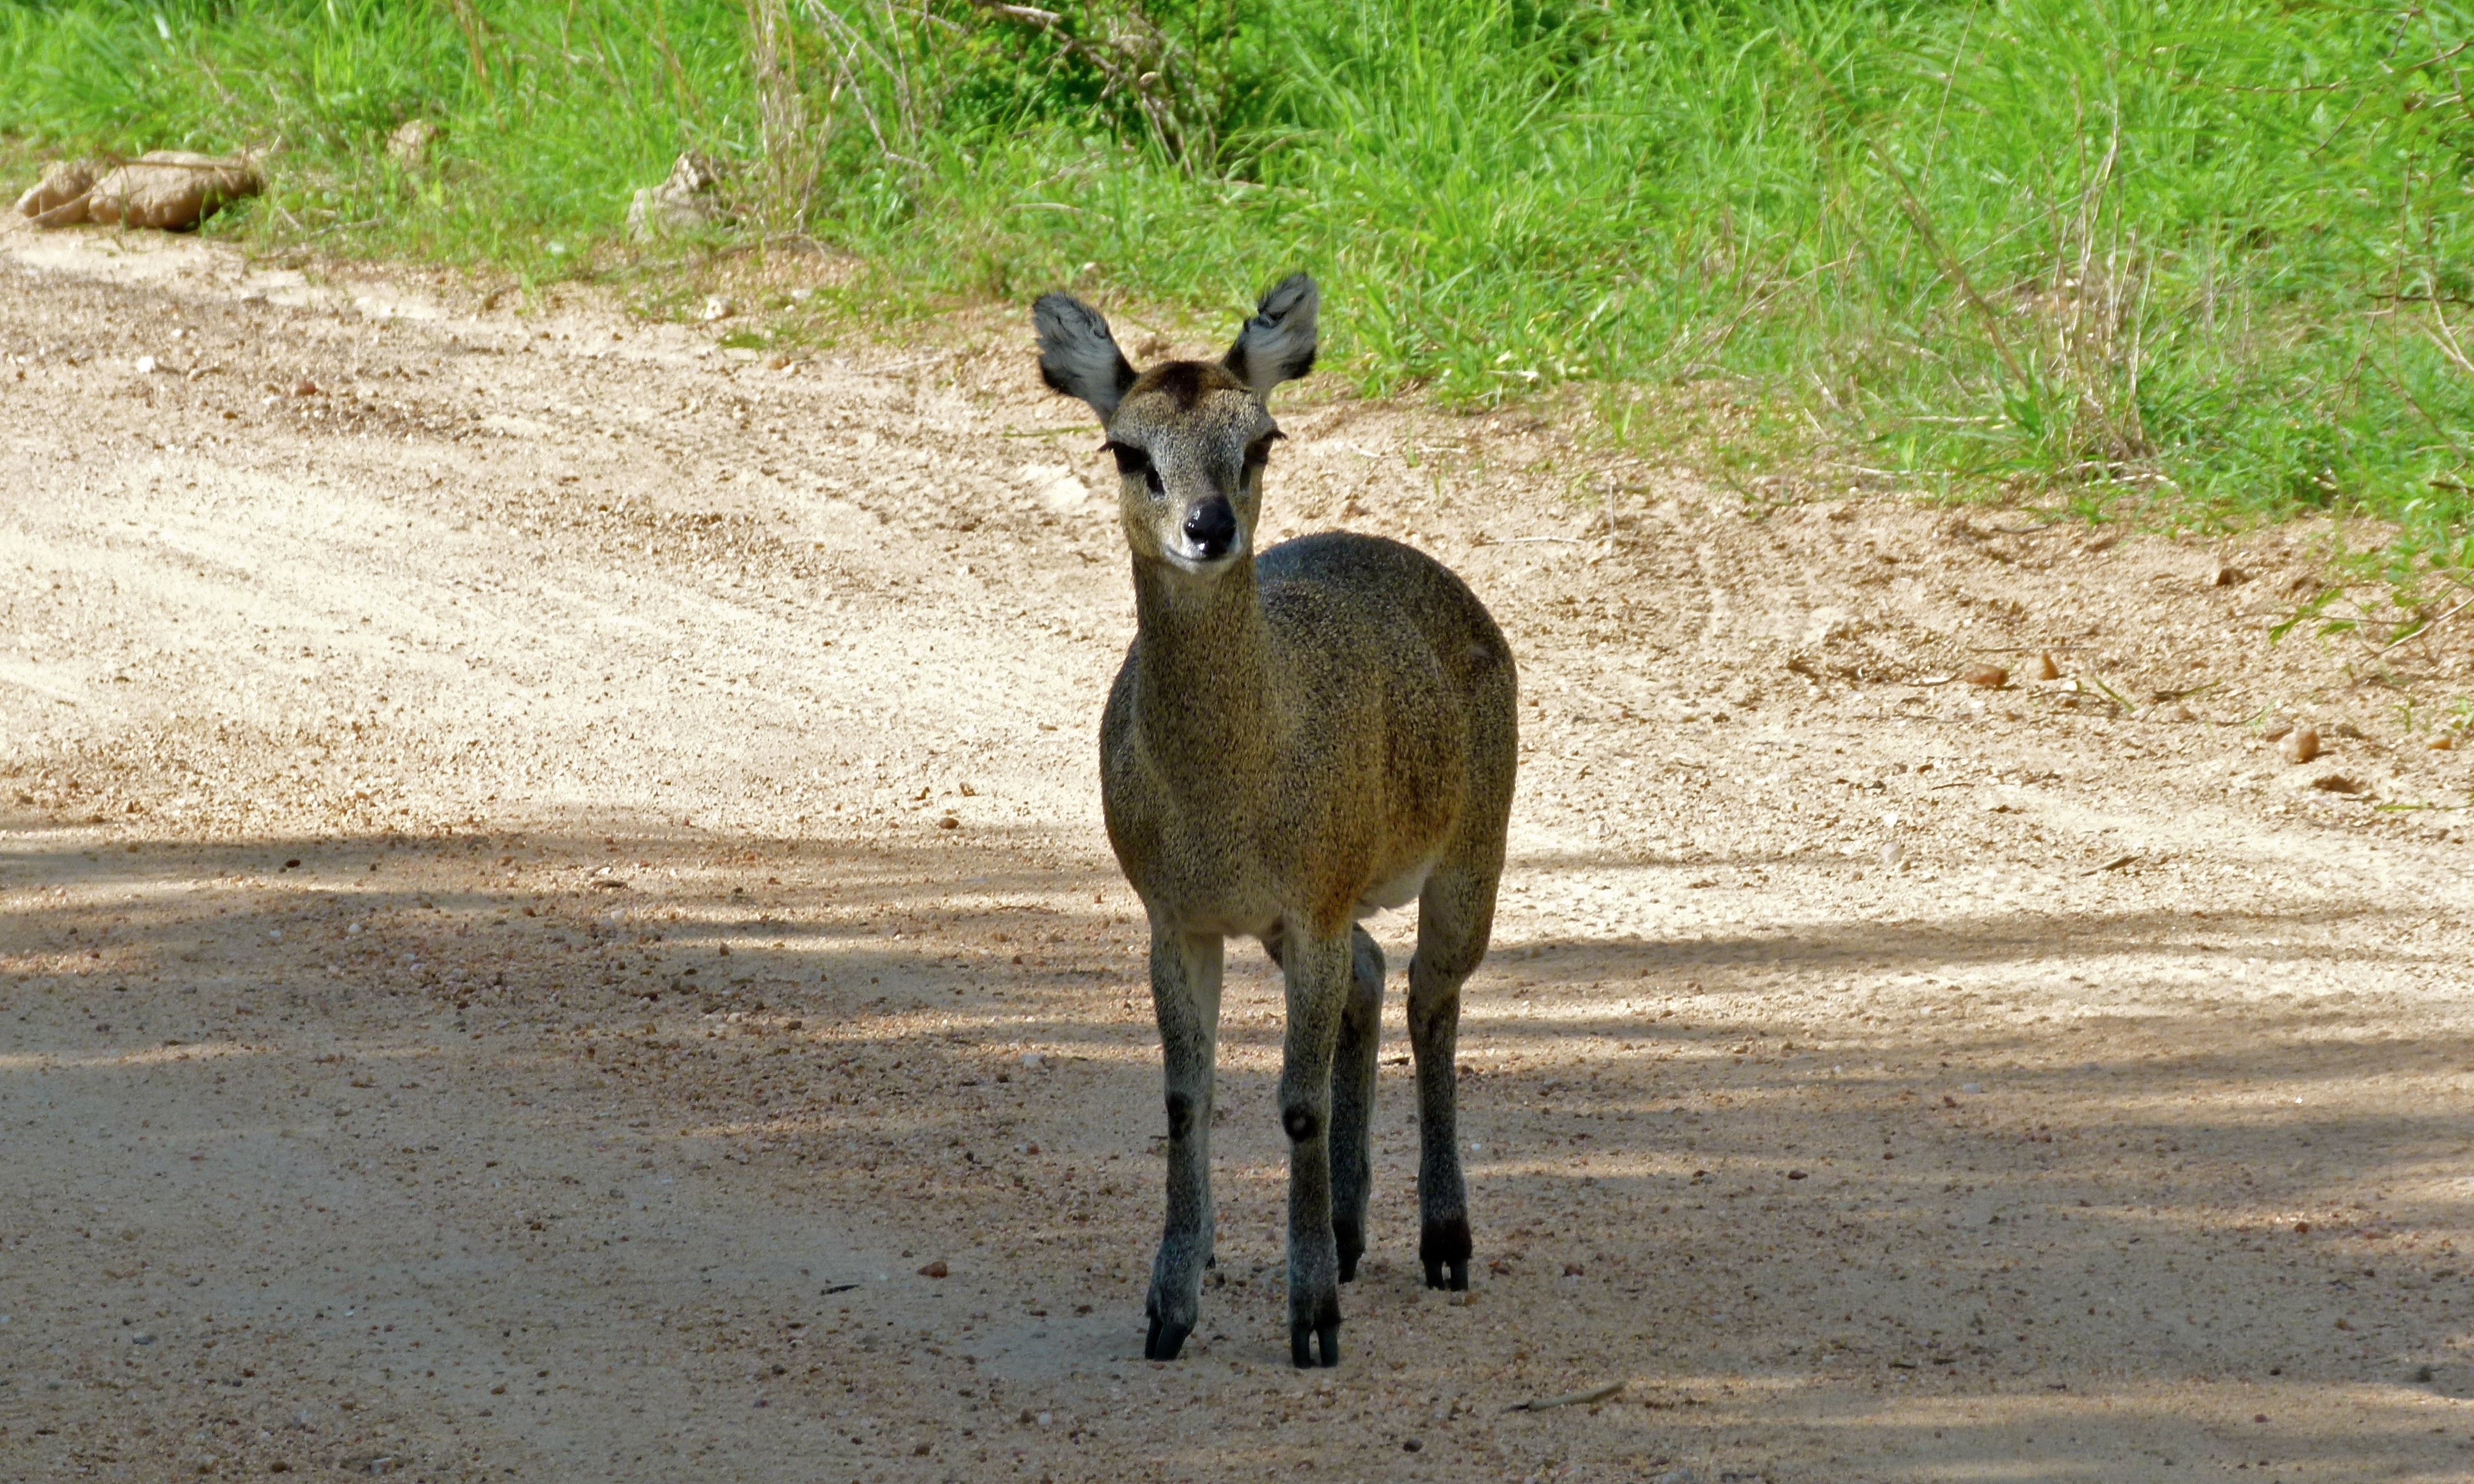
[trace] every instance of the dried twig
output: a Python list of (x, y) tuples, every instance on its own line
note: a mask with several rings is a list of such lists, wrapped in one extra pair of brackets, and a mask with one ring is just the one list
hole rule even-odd
[(1526, 1400), (1505, 1407), (1506, 1412), (1525, 1411), (1538, 1412), (1568, 1406), (1589, 1404), (1609, 1400), (1625, 1389), (1627, 1382), (1620, 1380), (1592, 1389), (1566, 1394), (1551, 1398)]
[(2469, 597), (2454, 606), (2437, 618), (2415, 626), (2380, 648), (2382, 653), (2428, 634), (2431, 630), (2456, 616), (2474, 605), (2474, 597)]

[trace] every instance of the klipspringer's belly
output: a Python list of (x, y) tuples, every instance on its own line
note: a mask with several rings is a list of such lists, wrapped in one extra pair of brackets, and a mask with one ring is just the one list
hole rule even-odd
[(1407, 905), (1418, 898), (1436, 863), (1435, 858), (1429, 856), (1412, 868), (1379, 882), (1361, 896), (1352, 913), (1355, 919), (1361, 920), (1377, 912), (1396, 909)]

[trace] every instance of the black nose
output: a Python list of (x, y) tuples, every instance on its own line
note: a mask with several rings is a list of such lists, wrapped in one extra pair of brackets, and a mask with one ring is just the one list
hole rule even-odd
[(1232, 548), (1238, 531), (1231, 504), (1224, 498), (1213, 498), (1192, 508), (1186, 516), (1182, 529), (1196, 555), (1203, 560), (1215, 560), (1225, 555)]

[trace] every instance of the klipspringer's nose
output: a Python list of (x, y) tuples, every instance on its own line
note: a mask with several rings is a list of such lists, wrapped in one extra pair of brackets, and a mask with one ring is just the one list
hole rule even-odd
[(1197, 558), (1210, 562), (1225, 555), (1232, 549), (1237, 534), (1237, 525), (1231, 505), (1226, 499), (1214, 497), (1190, 508), (1183, 524), (1183, 532)]

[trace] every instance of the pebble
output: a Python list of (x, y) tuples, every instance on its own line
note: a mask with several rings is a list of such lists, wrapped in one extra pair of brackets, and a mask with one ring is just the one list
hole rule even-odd
[(2230, 564), (2219, 563), (2211, 572), (2209, 586), (2219, 587), (2237, 586), (2245, 580), (2245, 574), (2240, 569)]
[(2309, 762), (2320, 754), (2320, 741), (2317, 730), (2310, 725), (2296, 726), (2284, 735), (2279, 744), (2280, 752), (2290, 763), (2298, 764)]
[(139, 374), (146, 374), (154, 372), (157, 369), (158, 363), (152, 355), (142, 355), (137, 357), (133, 367)]
[(1889, 842), (1881, 846), (1880, 857), (1881, 865), (1885, 868), (1896, 868), (1904, 861), (1905, 852), (1903, 845), (1897, 842)]
[(1970, 685), (1988, 688), (2001, 688), (2008, 683), (2008, 672), (2000, 666), (1982, 662), (1975, 662), (1962, 667), (1956, 676), (1959, 680)]
[(2452, 751), (2456, 745), (2452, 735), (2443, 733), (2430, 738), (2425, 745), (2431, 751)]
[(1983, 1090), (1980, 1083), (1970, 1082), (1962, 1085), (1960, 1091), (1969, 1094), (1979, 1094)]
[(2293, 724), (2288, 719), (2281, 716), (2270, 716), (2264, 725), (2260, 733), (2263, 740), (2273, 743), (2280, 740), (2290, 734), (2293, 730)]
[(949, 1266), (943, 1259), (935, 1259), (917, 1269), (919, 1275), (933, 1279), (942, 1279), (949, 1276)]
[(2055, 681), (2061, 678), (2061, 670), (2050, 653), (2040, 654), (2028, 668), (2027, 674), (2031, 680), (2042, 682)]
[(295, 383), (290, 394), (296, 397), (305, 397), (322, 395), (322, 389), (313, 381), (303, 377)]

